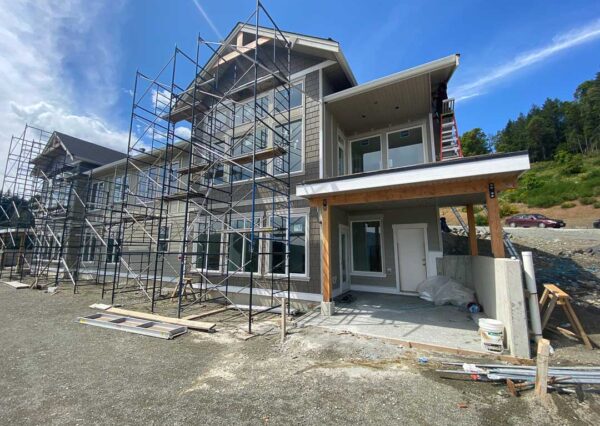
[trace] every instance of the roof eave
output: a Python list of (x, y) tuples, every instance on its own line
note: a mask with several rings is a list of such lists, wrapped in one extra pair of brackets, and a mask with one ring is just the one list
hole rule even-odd
[(333, 102), (363, 93), (421, 75), (430, 73), (450, 66), (453, 67), (451, 71), (450, 78), (458, 66), (460, 54), (454, 54), (443, 58), (405, 70), (377, 79), (328, 95), (323, 98), (324, 102)]

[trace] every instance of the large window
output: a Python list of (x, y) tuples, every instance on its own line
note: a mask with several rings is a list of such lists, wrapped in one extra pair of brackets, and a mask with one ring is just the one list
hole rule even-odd
[(270, 271), (276, 274), (287, 274), (286, 266), (288, 267), (290, 274), (307, 275), (307, 251), (306, 216), (301, 216), (292, 216), (289, 229), (290, 237), (290, 248), (289, 265), (286, 265), (285, 258), (286, 250), (285, 242), (286, 238), (286, 226), (287, 218), (279, 216), (272, 217), (271, 222), (274, 229), (272, 236), (271, 248)]
[(351, 144), (352, 173), (359, 173), (377, 170), (381, 169), (381, 144), (379, 136), (369, 138), (355, 141), (354, 140)]
[[(249, 123), (254, 120), (254, 101), (253, 99), (245, 103), (237, 106), (235, 112), (235, 126), (242, 124)], [(258, 117), (263, 118), (266, 116), (269, 106), (269, 97), (267, 95), (257, 98), (257, 104), (256, 108), (258, 112)]]
[[(302, 153), (303, 149), (302, 120), (298, 120), (290, 123), (289, 146), (290, 154), (288, 163), (288, 158), (287, 153), (282, 156), (276, 157), (274, 162), (275, 174), (287, 173), (289, 167), (289, 172), (296, 172), (302, 170)], [(288, 142), (281, 138), (285, 138), (288, 137), (286, 126), (278, 126), (275, 128), (274, 145), (275, 147), (280, 146), (285, 148)]]
[(415, 127), (415, 128), (397, 131), (387, 135), (388, 147), (388, 168), (405, 166), (424, 163), (423, 140), (422, 127)]
[(367, 220), (363, 221), (351, 221), (353, 272), (372, 274), (383, 273), (382, 254), (382, 247), (381, 230), (382, 224), (380, 220)]
[(170, 231), (168, 226), (161, 226), (159, 229), (158, 236), (157, 251), (162, 252), (168, 252), (169, 248), (169, 239)]
[[(234, 157), (246, 154), (252, 154), (254, 142), (254, 134), (251, 133), (241, 138), (235, 138), (233, 141), (233, 155)], [(252, 177), (251, 171), (252, 167), (252, 162), (245, 162), (239, 166), (233, 165), (231, 169), (231, 174), (233, 182), (249, 179)], [(267, 132), (264, 128), (258, 130), (256, 134), (256, 150), (266, 149), (267, 145)], [(266, 171), (266, 160), (256, 162), (257, 172), (257, 177), (261, 177), (263, 175), (259, 171)]]
[(123, 199), (123, 181), (124, 177), (122, 176), (116, 176), (115, 179), (113, 187), (113, 202), (121, 202)]
[(289, 97), (287, 89), (282, 88), (278, 89), (275, 94), (274, 101), (274, 108), (275, 112), (282, 112), (287, 111), (289, 102), (290, 109), (296, 108), (303, 105), (303, 83), (297, 83), (292, 86), (289, 92)]
[(218, 222), (213, 222), (211, 223), (202, 223), (198, 225), (198, 236), (196, 242), (196, 257), (195, 262), (196, 268), (201, 270), (216, 271), (220, 271), (221, 238), (221, 231), (222, 225)]
[(115, 263), (119, 261), (121, 253), (120, 250), (120, 246), (121, 244), (119, 239), (107, 238), (107, 252), (106, 263)]
[[(231, 220), (231, 227), (241, 231), (238, 233), (232, 231), (229, 236), (229, 256), (228, 271), (258, 272), (258, 261), (259, 239), (255, 238), (253, 249), (256, 254), (255, 258), (251, 260), (251, 250), (252, 248), (250, 240), (251, 234), (246, 230), (250, 227), (251, 221), (245, 218), (239, 218)], [(260, 219), (256, 219), (255, 225), (257, 228), (260, 224)]]
[(96, 252), (97, 240), (95, 236), (90, 232), (86, 232), (84, 237), (84, 241), (82, 255), (82, 261), (94, 261)]
[(91, 187), (90, 200), (90, 209), (97, 209), (101, 208), (104, 202), (104, 182), (94, 182)]

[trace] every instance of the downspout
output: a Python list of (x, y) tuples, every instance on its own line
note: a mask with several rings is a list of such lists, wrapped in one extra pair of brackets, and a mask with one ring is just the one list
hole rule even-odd
[(319, 179), (324, 179), (324, 138), (323, 134), (324, 122), (324, 117), (323, 110), (324, 112), (323, 103), (323, 70), (322, 67), (319, 71), (319, 123), (320, 121), (319, 130)]
[(523, 267), (529, 302), (529, 312), (531, 327), (536, 343), (542, 338), (542, 331), (537, 290), (534, 267), (532, 255), (533, 254), (529, 251), (522, 252)]

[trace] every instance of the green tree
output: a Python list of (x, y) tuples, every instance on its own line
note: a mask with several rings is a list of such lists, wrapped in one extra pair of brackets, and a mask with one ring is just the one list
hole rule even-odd
[(490, 141), (488, 137), (481, 128), (475, 128), (464, 133), (461, 137), (461, 142), (463, 154), (465, 156), (470, 156), (487, 154), (491, 152), (490, 145)]

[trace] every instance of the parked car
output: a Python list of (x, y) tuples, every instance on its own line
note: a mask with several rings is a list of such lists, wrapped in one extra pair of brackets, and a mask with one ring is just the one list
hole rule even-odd
[(551, 219), (541, 214), (519, 214), (511, 217), (506, 220), (506, 224), (512, 227), (518, 227), (516, 226), (527, 227), (535, 227), (544, 228), (548, 227), (557, 228), (565, 227), (566, 223), (562, 220), (558, 219)]
[(598, 220), (594, 221), (592, 225), (594, 229), (595, 228), (600, 229), (600, 219), (596, 219)]

